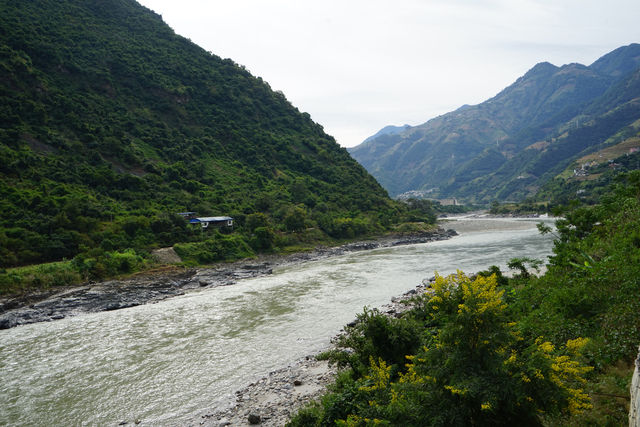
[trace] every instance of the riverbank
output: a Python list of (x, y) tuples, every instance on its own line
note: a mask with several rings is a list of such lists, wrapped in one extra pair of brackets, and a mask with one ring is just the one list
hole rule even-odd
[(308, 252), (296, 253), (288, 255), (264, 255), (254, 259), (216, 265), (209, 268), (195, 268), (191, 269), (174, 267), (153, 270), (122, 280), (113, 280), (76, 286), (51, 289), (46, 291), (0, 299), (0, 330), (26, 324), (56, 320), (75, 315), (120, 309), (145, 304), (158, 302), (171, 297), (182, 295), (191, 290), (207, 287), (228, 286), (242, 279), (272, 274), (273, 268), (340, 255), (350, 252), (402, 245), (421, 243), (447, 239), (457, 234), (455, 231), (441, 228), (434, 231), (406, 236), (388, 236), (376, 240), (351, 243), (335, 247), (320, 247)]
[[(292, 415), (307, 404), (320, 398), (326, 391), (326, 387), (334, 381), (337, 371), (336, 366), (329, 366), (327, 361), (317, 360), (315, 355), (309, 355), (286, 367), (271, 372), (266, 376), (234, 393), (234, 401), (221, 408), (199, 414), (187, 425), (192, 426), (218, 427), (229, 426), (241, 426), (251, 424), (257, 424), (264, 427), (280, 427), (285, 425)], [(378, 308), (380, 312), (390, 316), (399, 317), (411, 307), (406, 302), (416, 295), (423, 293), (428, 289), (429, 284), (421, 283), (414, 288), (397, 297), (392, 298), (391, 302)]]
[[(202, 415), (211, 414), (235, 404), (236, 392), (282, 368), (293, 366), (307, 355), (315, 355), (330, 345), (330, 340), (365, 307), (381, 307), (437, 272), (448, 274), (459, 268), (474, 272), (496, 263), (506, 269), (503, 260), (523, 254), (530, 257), (549, 252), (549, 237), (538, 235), (533, 221), (528, 231), (500, 232), (499, 227), (512, 227), (504, 221), (496, 221), (497, 232), (462, 233), (454, 238), (426, 244), (408, 245), (352, 252), (311, 262), (296, 262), (273, 269), (273, 273), (254, 279), (239, 280), (235, 286), (203, 287), (157, 304), (145, 304), (127, 309), (65, 318), (54, 322), (42, 322), (2, 331), (3, 344), (0, 348), (0, 357), (7, 362), (1, 370), (3, 390), (17, 398), (5, 404), (2, 419), (7, 424), (43, 425), (55, 419), (57, 424), (74, 425), (80, 424), (115, 425), (125, 421), (132, 425), (139, 419), (141, 425), (198, 425), (205, 420)], [(293, 387), (297, 394), (304, 389), (302, 385)], [(242, 416), (240, 425), (248, 425)]]
[[(235, 392), (233, 401), (226, 406), (196, 415), (187, 425), (192, 426), (204, 426), (209, 427), (250, 425), (250, 418), (259, 425), (267, 427), (282, 427), (301, 408), (310, 402), (319, 399), (326, 391), (326, 387), (332, 383), (336, 374), (336, 367), (330, 367), (326, 361), (317, 361), (315, 355), (309, 355), (288, 366), (271, 372), (262, 378)], [(483, 232), (527, 229), (532, 227), (530, 218), (503, 218), (482, 214), (468, 214), (447, 218), (443, 225), (454, 229), (456, 233)], [(389, 303), (377, 308), (380, 312), (390, 316), (399, 317), (411, 307), (406, 302), (414, 296), (425, 292), (429, 285), (421, 283), (393, 299)]]
[(206, 426), (210, 427), (239, 426), (250, 424), (256, 424), (273, 427), (284, 426), (292, 415), (303, 406), (312, 401), (319, 398), (326, 391), (326, 387), (333, 382), (337, 371), (325, 361), (319, 361), (313, 356), (308, 356), (285, 368), (271, 372), (266, 376), (234, 393), (234, 401), (225, 407), (199, 415), (186, 425), (193, 426)]

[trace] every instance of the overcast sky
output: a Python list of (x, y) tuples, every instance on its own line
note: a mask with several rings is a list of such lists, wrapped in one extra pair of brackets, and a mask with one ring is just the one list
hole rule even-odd
[(218, 56), (232, 59), (269, 83), (274, 90), (282, 90), (295, 107), (307, 112), (344, 146), (354, 146), (386, 125), (418, 124), (467, 104), (477, 104), (493, 96), (539, 62), (548, 61), (556, 65), (577, 62), (588, 65), (604, 54), (618, 47), (640, 41), (640, 0), (632, 0), (268, 0), (137, 0), (160, 15), (177, 32)]

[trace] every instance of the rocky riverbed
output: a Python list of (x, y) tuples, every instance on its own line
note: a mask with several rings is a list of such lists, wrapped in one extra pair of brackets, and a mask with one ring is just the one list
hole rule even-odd
[(258, 424), (262, 426), (284, 426), (291, 416), (299, 409), (307, 403), (320, 397), (335, 377), (336, 371), (335, 367), (330, 367), (326, 361), (318, 361), (314, 356), (308, 356), (292, 365), (272, 372), (268, 375), (240, 390), (236, 391), (233, 402), (198, 416), (187, 425), (194, 426), (220, 427), (225, 426), (242, 426), (252, 424)]
[(409, 236), (394, 236), (372, 241), (357, 242), (335, 247), (321, 247), (312, 251), (284, 256), (280, 255), (265, 256), (254, 259), (222, 264), (210, 268), (188, 269), (178, 268), (160, 269), (122, 280), (112, 280), (72, 287), (58, 288), (43, 292), (0, 300), (0, 330), (25, 324), (55, 320), (80, 314), (120, 309), (159, 301), (199, 288), (231, 285), (242, 279), (271, 274), (274, 267), (315, 260), (361, 250), (369, 250), (384, 247), (428, 242), (447, 239), (457, 234), (454, 230), (439, 229), (432, 232)]

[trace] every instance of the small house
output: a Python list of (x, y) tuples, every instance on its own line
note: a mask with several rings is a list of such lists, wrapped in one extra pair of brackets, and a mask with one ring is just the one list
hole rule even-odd
[(210, 225), (216, 227), (233, 227), (233, 218), (226, 216), (220, 216), (218, 217), (198, 217), (190, 219), (189, 222), (191, 224), (200, 224), (202, 228), (208, 228)]

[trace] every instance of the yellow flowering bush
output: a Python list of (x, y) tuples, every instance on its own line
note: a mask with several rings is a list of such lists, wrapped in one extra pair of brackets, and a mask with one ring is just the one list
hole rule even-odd
[(502, 290), (498, 289), (495, 276), (471, 278), (459, 272), (445, 277), (437, 276), (427, 306), (431, 308), (430, 317), (434, 332), (426, 338), (426, 344), (414, 355), (408, 355), (405, 367), (396, 380), (392, 379), (390, 368), (384, 360), (371, 358), (369, 372), (362, 380), (358, 390), (362, 401), (360, 412), (343, 420), (341, 426), (367, 426), (386, 421), (393, 425), (413, 426), (433, 425), (539, 425), (543, 414), (565, 411), (574, 412), (589, 408), (589, 399), (580, 386), (584, 376), (590, 369), (573, 358), (586, 343), (582, 338), (571, 340), (561, 349), (540, 338), (532, 343), (525, 343), (515, 329), (516, 325), (509, 320)]

